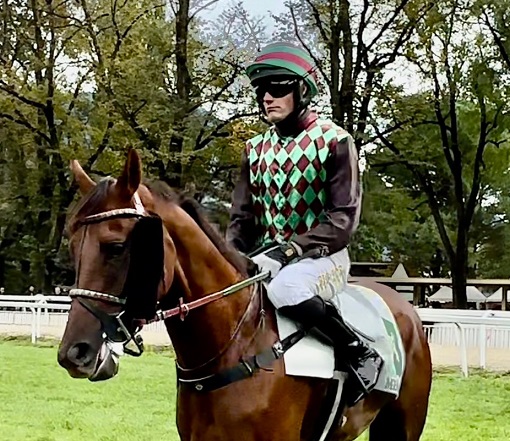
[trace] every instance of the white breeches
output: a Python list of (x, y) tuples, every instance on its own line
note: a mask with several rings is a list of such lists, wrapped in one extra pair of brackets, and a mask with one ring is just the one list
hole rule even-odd
[(273, 305), (278, 309), (284, 306), (289, 306), (296, 305), (317, 295), (328, 301), (340, 291), (343, 289), (346, 283), (350, 268), (350, 259), (347, 248), (345, 248), (340, 251), (329, 256), (314, 259), (308, 258), (302, 260), (284, 267), (268, 285), (268, 296)]

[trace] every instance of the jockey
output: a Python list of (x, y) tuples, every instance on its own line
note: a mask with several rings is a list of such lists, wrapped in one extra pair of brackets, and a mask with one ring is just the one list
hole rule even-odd
[(360, 187), (357, 151), (351, 135), (331, 121), (322, 119), (309, 108), (310, 101), (319, 92), (313, 59), (302, 48), (286, 43), (274, 43), (264, 48), (247, 68), (246, 72), (255, 91), (260, 109), (271, 128), (247, 141), (241, 159), (241, 174), (233, 193), (233, 201), (226, 240), (241, 252), (247, 253), (262, 246), (269, 246), (265, 251), (252, 258), (261, 270), (270, 271), (272, 279), (268, 286), (268, 297), (280, 313), (310, 329), (314, 328), (329, 338), (338, 354), (344, 354), (350, 372), (355, 379), (353, 404), (372, 390), (378, 380), (383, 360), (354, 333), (328, 301), (340, 292), (346, 283), (350, 267), (350, 261), (347, 246), (359, 223), (362, 191)]

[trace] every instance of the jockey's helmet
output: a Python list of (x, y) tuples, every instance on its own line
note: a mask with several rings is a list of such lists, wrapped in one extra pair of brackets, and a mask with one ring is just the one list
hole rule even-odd
[[(312, 98), (318, 94), (318, 89), (317, 76), (316, 72), (317, 68), (312, 58), (305, 49), (291, 43), (283, 42), (279, 42), (266, 45), (257, 55), (254, 61), (248, 64), (246, 68), (246, 73), (249, 78), (252, 85), (256, 88), (260, 85), (268, 82), (276, 85), (281, 82), (282, 84), (288, 84), (289, 80), (296, 79), (296, 88), (298, 107), (302, 108), (307, 106), (310, 102)], [(307, 85), (305, 93), (301, 93), (301, 87), (299, 87), (303, 82)]]

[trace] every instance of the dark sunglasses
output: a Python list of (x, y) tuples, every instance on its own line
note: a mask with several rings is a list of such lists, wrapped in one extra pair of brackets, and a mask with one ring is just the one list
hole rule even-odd
[(257, 86), (255, 90), (256, 96), (258, 101), (262, 101), (266, 93), (268, 93), (274, 98), (281, 98), (288, 95), (294, 91), (298, 82), (297, 80), (283, 80), (285, 81), (271, 82), (265, 82)]

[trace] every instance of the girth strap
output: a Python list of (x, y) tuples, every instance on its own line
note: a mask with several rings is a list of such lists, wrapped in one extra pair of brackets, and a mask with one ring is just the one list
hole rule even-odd
[(251, 377), (259, 370), (271, 370), (271, 365), (285, 354), (285, 352), (293, 346), (305, 336), (306, 332), (302, 330), (298, 330), (281, 341), (278, 341), (269, 348), (258, 354), (251, 356), (242, 359), (238, 365), (224, 370), (218, 373), (203, 378), (186, 380), (180, 377), (180, 371), (177, 365), (177, 374), (179, 385), (191, 387), (198, 392), (209, 392), (226, 386), (232, 383)]

